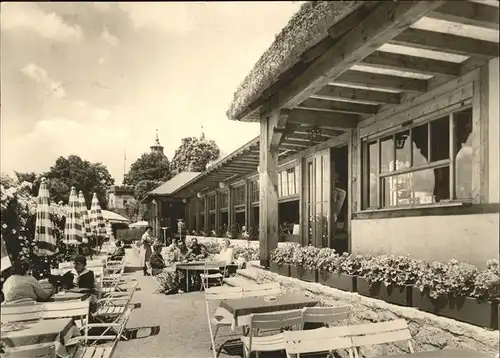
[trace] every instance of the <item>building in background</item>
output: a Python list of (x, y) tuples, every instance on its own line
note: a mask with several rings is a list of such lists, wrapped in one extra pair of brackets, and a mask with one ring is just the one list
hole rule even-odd
[(133, 197), (134, 192), (133, 187), (124, 185), (122, 186), (112, 186), (108, 191), (108, 209), (125, 209), (126, 204), (134, 199), (134, 195)]

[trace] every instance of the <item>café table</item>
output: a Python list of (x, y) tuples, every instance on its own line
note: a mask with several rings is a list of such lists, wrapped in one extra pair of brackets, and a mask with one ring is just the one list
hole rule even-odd
[(234, 326), (243, 326), (248, 324), (248, 319), (241, 320), (240, 318), (255, 313), (266, 313), (296, 309), (300, 309), (306, 307), (311, 307), (317, 305), (319, 301), (308, 297), (304, 294), (300, 293), (289, 293), (275, 296), (275, 300), (270, 300), (265, 297), (248, 297), (233, 299), (221, 300), (220, 307), (225, 309), (233, 315), (234, 319)]
[(189, 292), (189, 273), (190, 271), (198, 273), (203, 273), (205, 269), (205, 266), (206, 262), (212, 264), (217, 263), (220, 265), (220, 269), (228, 265), (227, 264), (223, 262), (215, 261), (194, 261), (192, 262), (186, 262), (178, 263), (175, 265), (175, 269), (178, 270), (185, 271), (186, 273), (186, 293)]
[(389, 358), (493, 358), (493, 355), (484, 352), (480, 352), (462, 348), (455, 348), (453, 349), (447, 349), (431, 351), (412, 353), (408, 354), (394, 355), (389, 356)]
[(15, 322), (15, 324), (2, 324), (1, 333), (1, 341), (4, 346), (9, 347), (16, 347), (37, 344), (55, 342), (56, 353), (58, 357), (66, 358), (70, 357), (73, 352), (69, 352), (64, 344), (70, 339), (80, 335), (79, 331), (72, 318), (62, 318), (60, 319), (41, 320), (37, 321)]
[(90, 297), (90, 293), (88, 292), (84, 292), (60, 291), (52, 296), (49, 301), (57, 302), (75, 300), (80, 300), (82, 301)]

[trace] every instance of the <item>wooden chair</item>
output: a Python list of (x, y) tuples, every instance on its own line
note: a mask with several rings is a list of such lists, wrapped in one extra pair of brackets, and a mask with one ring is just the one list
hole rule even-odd
[(23, 302), (25, 303), (3, 305), (1, 309), (0, 320), (3, 323), (12, 322), (27, 321), (38, 320), (42, 319), (43, 306), (39, 303)]
[[(200, 291), (209, 288), (210, 282), (216, 282), (219, 286), (223, 286), (223, 280), (225, 276), (226, 268), (226, 264), (222, 262), (209, 262), (205, 262), (204, 271), (200, 276), (201, 280), (201, 286)], [(224, 273), (221, 273), (222, 266)]]
[(250, 314), (249, 335), (247, 336), (241, 336), (240, 339), (243, 344), (243, 348), (244, 358), (250, 357), (252, 352), (256, 352), (256, 358), (259, 358), (259, 352), (268, 352), (285, 350), (285, 343), (283, 333), (279, 333), (266, 336), (256, 336), (256, 331), (267, 330), (278, 330), (283, 328), (292, 327), (298, 329), (302, 329), (302, 310), (293, 310), (269, 313), (257, 314)]
[(10, 348), (5, 348), (5, 357), (8, 358), (56, 358), (55, 344), (53, 342), (49, 343), (45, 343), (30, 345), (23, 346)]
[(355, 358), (359, 358), (359, 347), (375, 345), (403, 341), (407, 341), (408, 346), (410, 353), (414, 353), (413, 345), (411, 341), (412, 339), (407, 322), (403, 319), (394, 320), (385, 322), (356, 325), (350, 326), (352, 342), (354, 347), (354, 354)]
[(305, 307), (303, 310), (303, 323), (321, 323), (328, 327), (331, 323), (345, 320), (349, 320), (351, 313), (352, 309), (352, 305), (343, 305), (345, 306), (321, 307)]
[[(222, 286), (218, 287), (207, 288), (205, 291), (205, 304), (207, 317), (211, 339), (211, 349), (213, 349), (214, 358), (218, 356), (215, 349), (215, 339), (217, 338), (217, 334), (220, 328), (225, 327), (231, 327), (233, 324), (233, 317), (230, 312), (218, 306), (220, 302), (225, 299), (232, 299), (243, 298), (243, 292), (241, 287), (233, 287)], [(222, 345), (217, 352), (220, 352)], [(213, 327), (215, 327), (215, 332), (213, 332)]]
[(84, 326), (85, 324), (89, 322), (90, 303), (89, 299), (83, 301), (79, 300), (66, 301), (58, 302), (46, 302), (40, 304), (43, 306), (42, 319), (68, 318), (66, 317), (73, 318), (76, 324), (80, 327)]
[(349, 331), (342, 327), (327, 328), (323, 327), (322, 328), (310, 330), (292, 331), (287, 331), (283, 333), (287, 358), (291, 358), (293, 357), (300, 358), (300, 354), (327, 352), (329, 357), (333, 357), (333, 351), (343, 349), (348, 350), (349, 358), (353, 358), (352, 339), (348, 336)]

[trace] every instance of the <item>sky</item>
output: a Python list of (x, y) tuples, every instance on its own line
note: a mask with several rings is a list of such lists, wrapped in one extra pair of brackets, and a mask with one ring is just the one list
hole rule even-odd
[(105, 163), (118, 185), (123, 179), (125, 153), (127, 167), (154, 143), (156, 128), (168, 159), (172, 158), (183, 137), (201, 135), (202, 127), (206, 137), (215, 140), (223, 153), (228, 154), (259, 134), (258, 124), (229, 121), (225, 114), (239, 85), (290, 18), (300, 8), (301, 2), (239, 2), (89, 3), (40, 2), (20, 3), (1, 3), (1, 170), (6, 173), (48, 170), (58, 157), (76, 154), (89, 161)]

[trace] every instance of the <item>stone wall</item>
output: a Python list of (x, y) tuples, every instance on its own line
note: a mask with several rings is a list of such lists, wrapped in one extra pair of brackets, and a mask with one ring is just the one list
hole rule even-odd
[[(186, 239), (188, 243), (192, 238), (197, 238), (198, 242), (201, 243), (208, 242), (212, 242), (223, 243), (223, 241), (227, 238), (223, 237), (212, 237), (198, 236), (188, 235), (187, 234)], [(250, 247), (258, 249), (259, 247), (259, 241), (257, 240), (253, 240), (249, 241), (245, 240), (230, 239), (231, 243), (231, 245), (236, 246), (247, 247), (248, 244)], [(289, 245), (294, 243), (283, 242), (279, 242), (277, 246)]]
[[(356, 324), (372, 322), (378, 322), (402, 318), (408, 322), (413, 339), (413, 344), (415, 351), (429, 351), (447, 348), (468, 348), (474, 350), (487, 352), (495, 356), (499, 350), (499, 331), (491, 331), (450, 319), (423, 312), (413, 308), (396, 306), (382, 301), (361, 296), (356, 293), (346, 292), (321, 285), (317, 283), (309, 283), (297, 279), (285, 277), (257, 267), (250, 267), (239, 274), (258, 282), (268, 282), (272, 281), (279, 282), (286, 291), (301, 291), (316, 298), (325, 306), (348, 304), (353, 305), (353, 314), (349, 324)], [(362, 357), (381, 357), (408, 352), (408, 348), (405, 342), (393, 344), (362, 348), (360, 352)]]

